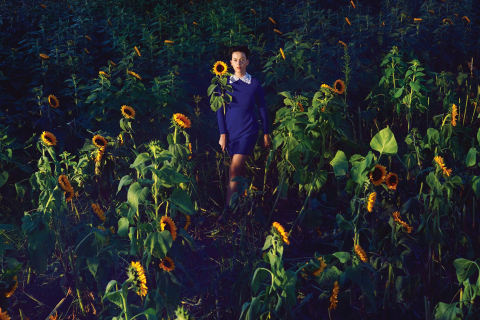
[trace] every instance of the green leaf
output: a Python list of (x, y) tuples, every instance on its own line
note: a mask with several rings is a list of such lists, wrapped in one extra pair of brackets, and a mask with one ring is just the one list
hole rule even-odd
[(15, 187), (18, 195), (22, 200), (24, 197), (26, 188), (19, 183), (17, 183), (19, 182), (15, 183)]
[(460, 315), (460, 310), (457, 306), (457, 303), (448, 304), (441, 302), (439, 302), (435, 309), (435, 320), (457, 320), (462, 319), (456, 315)]
[(128, 185), (134, 180), (129, 176), (131, 175), (125, 175), (125, 177), (124, 175), (120, 181), (116, 195), (117, 193), (118, 195), (118, 193), (124, 185)]
[(398, 146), (392, 131), (387, 127), (376, 134), (371, 141), (370, 145), (372, 149), (376, 150), (382, 154), (384, 153), (391, 156), (397, 154)]
[(5, 231), (9, 231), (14, 230), (14, 226), (10, 224), (0, 224), (0, 231), (4, 230)]
[(402, 95), (404, 88), (405, 87), (401, 87), (399, 90), (398, 89), (394, 95), (394, 98), (398, 98)]
[(347, 230), (352, 230), (352, 226), (351, 225), (348, 221), (344, 219), (342, 215), (338, 214), (336, 216), (336, 221), (340, 229)]
[(340, 260), (341, 263), (345, 263), (350, 260), (350, 253), (346, 252), (337, 252), (332, 254), (336, 257)]
[(129, 226), (129, 222), (127, 218), (123, 217), (119, 219), (118, 224), (118, 231), (117, 233), (119, 236), (124, 238), (128, 236)]
[(477, 133), (477, 140), (479, 143), (480, 145), (480, 127)]
[(473, 275), (478, 269), (478, 265), (473, 261), (467, 260), (468, 259), (459, 258), (461, 259), (457, 259), (453, 262), (456, 269), (457, 278), (459, 283), (463, 283), (463, 281)]
[(213, 92), (217, 86), (216, 84), (213, 84), (209, 86), (207, 90), (207, 95), (210, 96), (211, 96)]
[(178, 229), (178, 234), (186, 240), (190, 247), (192, 251), (196, 251), (195, 245), (195, 241), (194, 240), (188, 233), (185, 229), (181, 228)]
[(149, 254), (157, 258), (161, 259), (165, 258), (172, 245), (173, 241), (171, 234), (168, 230), (161, 231), (163, 232), (158, 232), (150, 233), (145, 240), (144, 243), (145, 248)]
[(141, 187), (140, 183), (136, 182), (135, 183), (131, 185), (128, 191), (127, 198), (129, 204), (133, 207), (135, 211), (138, 210), (139, 203), (143, 203), (146, 199), (149, 193), (149, 189), (147, 187), (141, 188)]
[(0, 175), (0, 187), (2, 187), (7, 181), (9, 176), (8, 172), (2, 172)]
[(130, 165), (130, 168), (134, 168), (147, 161), (151, 159), (148, 153), (142, 153), (138, 155), (136, 159), (132, 165)]
[(263, 268), (257, 268), (253, 276), (251, 286), (254, 293), (255, 294), (257, 294), (258, 289), (259, 290), (261, 282), (266, 278), (268, 277), (272, 278), (272, 274), (270, 270)]
[(330, 163), (333, 167), (334, 171), (334, 173), (336, 177), (345, 175), (347, 174), (348, 166), (348, 162), (344, 152), (340, 150), (338, 150), (334, 158)]
[(95, 257), (88, 257), (87, 260), (87, 265), (90, 272), (91, 272), (94, 277), (96, 277), (97, 271), (98, 271), (99, 263), (100, 262), (98, 258), (94, 256)]
[(409, 84), (412, 89), (413, 90), (418, 93), (419, 93), (420, 88), (420, 84), (418, 80), (417, 80), (414, 82), (411, 81)]
[(476, 163), (476, 158), (477, 150), (474, 148), (470, 148), (470, 149), (466, 157), (465, 163), (467, 167), (470, 167), (475, 165)]
[(195, 212), (191, 199), (187, 192), (184, 190), (179, 188), (175, 188), (172, 193), (172, 194), (169, 199), (169, 200), (177, 206), (183, 211), (189, 214), (194, 214)]

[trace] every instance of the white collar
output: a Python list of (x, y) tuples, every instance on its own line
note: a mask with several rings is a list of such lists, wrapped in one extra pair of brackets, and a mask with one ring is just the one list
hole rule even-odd
[(249, 84), (251, 84), (251, 75), (246, 72), (246, 73), (243, 77), (239, 78), (233, 74), (233, 75), (230, 76), (230, 83), (236, 82), (237, 80), (241, 80), (246, 83)]

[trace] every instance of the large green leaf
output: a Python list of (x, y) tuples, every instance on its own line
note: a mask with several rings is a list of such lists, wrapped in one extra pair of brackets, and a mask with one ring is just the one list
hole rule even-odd
[(465, 163), (467, 167), (470, 167), (475, 165), (476, 164), (476, 160), (477, 150), (474, 148), (470, 148), (470, 149), (466, 157)]
[(157, 258), (161, 259), (165, 258), (172, 245), (173, 241), (171, 234), (168, 230), (165, 230), (161, 232), (154, 232), (149, 234), (145, 240), (144, 243), (145, 248), (149, 254)]
[(347, 174), (348, 166), (348, 162), (344, 152), (340, 150), (338, 150), (334, 158), (330, 163), (333, 167), (334, 171), (334, 173), (336, 177), (345, 175)]
[(195, 212), (191, 199), (187, 192), (184, 190), (179, 188), (175, 188), (172, 193), (171, 197), (168, 199), (177, 206), (183, 211), (189, 214), (194, 214)]
[(392, 156), (396, 154), (398, 150), (398, 146), (395, 138), (392, 131), (387, 127), (376, 134), (371, 141), (370, 145), (372, 149), (376, 150), (382, 154), (386, 154)]
[(7, 181), (9, 176), (8, 172), (2, 172), (0, 175), (0, 187), (2, 187)]
[(448, 304), (441, 302), (439, 302), (435, 309), (436, 310), (435, 315), (435, 320), (459, 320), (461, 319), (460, 314), (460, 310), (457, 306), (457, 303)]
[(118, 195), (118, 193), (124, 185), (128, 185), (134, 180), (129, 176), (131, 175), (126, 175), (122, 177), (119, 184), (117, 192)]
[(362, 290), (367, 296), (370, 303), (366, 305), (368, 311), (376, 313), (375, 297), (374, 292), (374, 287), (369, 274), (368, 270), (359, 266), (354, 267), (350, 266), (345, 270), (347, 277), (360, 286)]
[(151, 159), (148, 153), (142, 153), (138, 155), (133, 164), (130, 165), (130, 168), (134, 168), (140, 165), (141, 164), (145, 163), (147, 161), (151, 160)]
[(139, 182), (136, 182), (130, 186), (129, 191), (128, 189), (127, 199), (129, 203), (135, 210), (135, 211), (138, 210), (139, 203), (141, 203), (145, 201), (149, 193), (149, 189), (146, 187), (142, 188)]
[(100, 261), (97, 257), (93, 256), (95, 257), (88, 257), (87, 260), (87, 265), (89, 270), (95, 278), (97, 273)]
[(468, 259), (459, 258), (461, 259), (457, 259), (453, 262), (456, 269), (457, 277), (459, 283), (463, 283), (463, 281), (473, 275), (478, 269), (478, 265), (473, 261), (467, 260)]
[(118, 220), (118, 231), (117, 233), (119, 236), (124, 238), (128, 236), (129, 228), (129, 222), (127, 218), (123, 217)]
[(253, 276), (251, 286), (254, 294), (256, 294), (260, 287), (261, 282), (268, 277), (271, 283), (272, 274), (270, 270), (263, 268), (257, 268)]

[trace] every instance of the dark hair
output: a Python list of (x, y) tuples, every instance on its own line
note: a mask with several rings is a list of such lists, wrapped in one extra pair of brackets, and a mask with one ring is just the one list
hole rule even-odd
[(232, 54), (235, 52), (243, 52), (245, 55), (247, 60), (248, 58), (249, 60), (250, 51), (247, 46), (242, 45), (241, 46), (237, 46), (231, 47), (229, 51), (230, 57), (231, 59)]

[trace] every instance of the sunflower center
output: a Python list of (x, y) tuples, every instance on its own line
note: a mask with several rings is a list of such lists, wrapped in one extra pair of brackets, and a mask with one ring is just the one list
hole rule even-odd
[(129, 111), (131, 110), (126, 109), (124, 110), (125, 114), (129, 115), (133, 114)]
[(171, 234), (171, 229), (169, 224), (167, 223), (165, 223), (164, 226), (164, 230), (168, 230)]
[(163, 263), (166, 268), (171, 268), (171, 265), (169, 261), (168, 260), (164, 260)]
[(397, 182), (397, 177), (393, 176), (392, 175), (389, 179), (389, 183), (392, 184), (396, 184)]
[(46, 136), (44, 137), (45, 139), (46, 140), (50, 143), (54, 142), (53, 141), (50, 137)]
[(339, 91), (343, 90), (342, 89), (342, 85), (339, 83), (336, 84), (336, 89)]
[(372, 174), (372, 177), (374, 181), (377, 181), (381, 179), (382, 177), (382, 172), (379, 168), (375, 168)]
[(99, 145), (104, 146), (104, 144), (102, 140), (101, 139), (97, 139), (96, 138), (95, 143)]
[(223, 72), (224, 70), (224, 69), (223, 65), (218, 65), (217, 68), (218, 73), (219, 72)]

